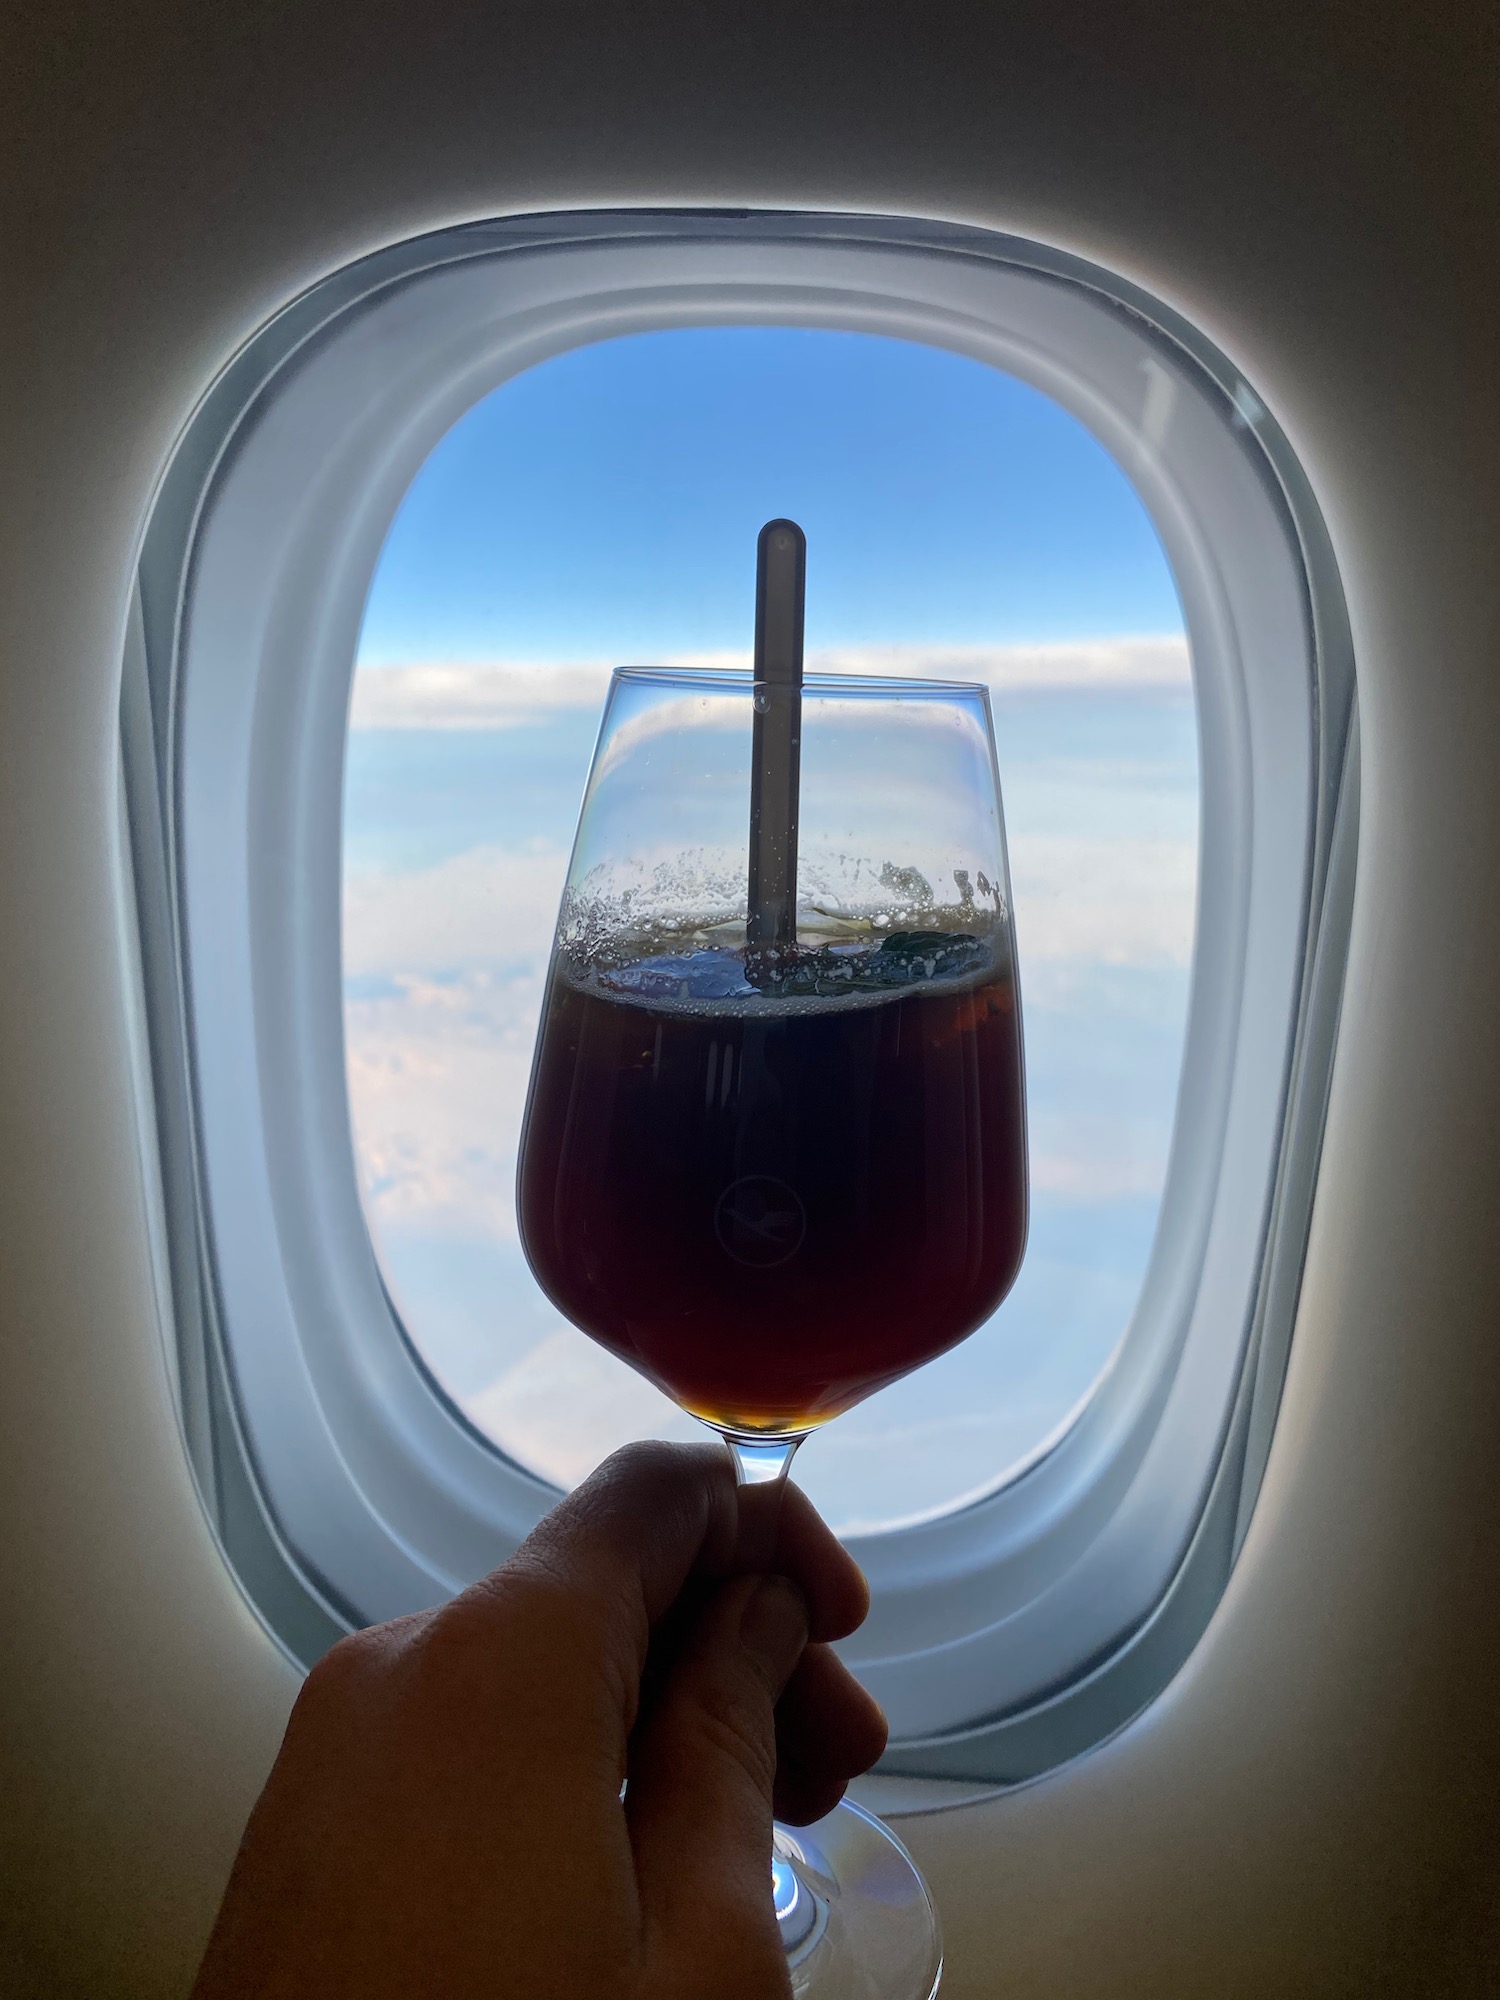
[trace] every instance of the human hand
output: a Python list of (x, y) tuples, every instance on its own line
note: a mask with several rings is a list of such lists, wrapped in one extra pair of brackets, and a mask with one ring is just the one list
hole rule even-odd
[[(714, 1446), (637, 1445), (617, 1454), (545, 1519), (508, 1564), (442, 1607), (346, 1638), (313, 1669), (295, 1706), (278, 1759), (250, 1821), (193, 1996), (204, 2000), (712, 2000), (784, 2000), (790, 1989), (768, 1891), (772, 1810), (798, 1824), (822, 1816), (885, 1746), (883, 1716), (826, 1645), (860, 1624), (869, 1603), (863, 1577), (798, 1489), (737, 1488), (726, 1452)], [(749, 1572), (745, 1554), (771, 1545), (767, 1574)]]

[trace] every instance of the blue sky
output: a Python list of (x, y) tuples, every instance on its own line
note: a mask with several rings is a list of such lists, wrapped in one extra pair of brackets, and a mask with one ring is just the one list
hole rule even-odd
[(1039, 391), (965, 356), (871, 336), (791, 329), (721, 328), (641, 335), (580, 348), (525, 373), (482, 402), (439, 443), (409, 491), (380, 561), (360, 650), (365, 666), (422, 659), (652, 659), (749, 643), (756, 534), (765, 520), (784, 513), (800, 521), (809, 538), (808, 641), (811, 646), (904, 642), (954, 644), (1059, 639), (1176, 630), (1179, 604), (1151, 525), (1127, 480), (1090, 433)]
[(513, 1191), (516, 1143), (561, 882), (611, 661), (741, 653), (750, 645), (755, 537), (765, 519), (788, 512), (808, 529), (810, 663), (841, 670), (950, 673), (990, 684), (1011, 854), (1027, 1047), (1033, 1216), (1028, 1258), (1015, 1290), (990, 1323), (947, 1356), (850, 1413), (803, 1449), (797, 1476), (837, 1526), (865, 1530), (970, 1498), (1039, 1444), (1085, 1395), (1126, 1327), (1149, 1253), (1171, 1130), (1190, 972), (1198, 821), (1196, 723), (1176, 592), (1151, 524), (1121, 472), (1076, 421), (1031, 388), (962, 357), (869, 337), (768, 328), (641, 335), (574, 352), (515, 379), (470, 412), (435, 449), (397, 514), (371, 590), (353, 695), (344, 807), (346, 1036), (356, 1157), (376, 1251), (409, 1330), (447, 1391), (507, 1450), (564, 1485), (628, 1435), (695, 1433), (657, 1392), (562, 1322), (530, 1281), (516, 1238)]

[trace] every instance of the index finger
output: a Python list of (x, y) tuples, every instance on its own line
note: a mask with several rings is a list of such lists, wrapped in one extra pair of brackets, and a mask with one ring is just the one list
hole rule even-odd
[[(739, 1488), (727, 1451), (718, 1446), (640, 1443), (617, 1452), (545, 1518), (507, 1568), (537, 1571), (637, 1623), (642, 1655), (649, 1628), (672, 1606), (690, 1578), (722, 1579), (752, 1567), (771, 1569), (795, 1582), (807, 1604), (810, 1636), (820, 1641), (844, 1636), (861, 1624), (869, 1605), (864, 1576), (798, 1488)], [(744, 1558), (764, 1524), (753, 1516), (779, 1498), (779, 1512), (769, 1561), (751, 1564)]]

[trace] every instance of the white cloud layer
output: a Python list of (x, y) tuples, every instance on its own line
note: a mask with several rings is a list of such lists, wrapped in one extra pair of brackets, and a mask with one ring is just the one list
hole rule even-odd
[(485, 1389), (467, 1399), (464, 1407), (473, 1422), (541, 1475), (568, 1489), (580, 1482), (612, 1451), (637, 1438), (653, 1437), (699, 1442), (704, 1435), (703, 1427), (635, 1371), (560, 1319), (555, 1329)]
[[(515, 1243), (515, 1157), (548, 954), (568, 860), (562, 840), (477, 845), (427, 867), (350, 872), (343, 892), (348, 1074), (359, 1174), (374, 1232), (419, 1242)], [(1121, 1025), (1129, 1008), (1154, 1008), (1191, 963), (1197, 843), (1168, 812), (1141, 808), (1183, 788), (1173, 776), (1145, 784), (1126, 743), (1119, 766), (1070, 758), (1022, 765), (1013, 793), (1011, 862), (1025, 1001), (1037, 1022), (1061, 1005), (1089, 1049), (1090, 1090), (1046, 1075), (1045, 1033), (1035, 1037), (1031, 1141), (1033, 1185), (1040, 1200), (1094, 1205), (1150, 1197), (1159, 1190), (1170, 1132), (1170, 1104), (1110, 1086), (1116, 1070), (1138, 1084), (1138, 1045)], [(651, 1387), (557, 1319), (531, 1350), (467, 1402), (475, 1422), (564, 1486), (575, 1482), (616, 1442), (643, 1433), (691, 1435), (694, 1427)], [(353, 726), (413, 730), (509, 728), (601, 705), (610, 672), (604, 665), (490, 664), (369, 669), (355, 680)], [(1186, 688), (1188, 655), (1180, 637), (1021, 648), (872, 648), (821, 653), (809, 665), (836, 671), (983, 679), (998, 690)], [(858, 1483), (829, 1465), (845, 1513)], [(922, 1450), (953, 1456), (959, 1441), (945, 1432)], [(743, 667), (744, 659), (719, 654), (689, 664)]]
[(377, 1227), (412, 1228), (451, 1239), (515, 1240), (514, 1184), (516, 1153), (542, 991), (540, 970), (506, 980), (478, 971), (442, 981), (407, 975), (394, 982), (392, 993), (346, 1003), (347, 1067), (356, 1155), (364, 1198)]
[(1032, 1191), (1053, 1195), (1067, 1202), (1094, 1203), (1156, 1197), (1164, 1181), (1166, 1131), (1164, 1127), (1161, 1144), (1140, 1157), (1121, 1147), (1121, 1133), (1107, 1129), (1089, 1136), (1093, 1143), (1070, 1151), (1043, 1151), (1033, 1147), (1029, 1165)]
[(343, 904), (344, 974), (402, 976), (499, 963), (537, 965), (550, 951), (569, 856), (559, 844), (536, 841), (519, 850), (490, 845), (477, 846), (424, 869), (353, 874), (346, 877)]
[[(468, 730), (514, 728), (562, 711), (601, 708), (612, 668), (610, 663), (497, 661), (474, 663), (417, 663), (359, 669), (353, 685), (349, 727), (358, 730)], [(1028, 645), (935, 646), (902, 644), (810, 649), (808, 671), (984, 681), (998, 692), (1185, 689), (1190, 685), (1189, 651), (1183, 634), (1164, 634)], [(678, 655), (666, 663), (687, 667), (749, 669), (749, 651)]]
[(1012, 887), (1016, 913), (1018, 952), (1023, 972), (1028, 963), (1086, 959), (1117, 966), (1190, 965), (1193, 945), (1197, 857), (1193, 843), (1166, 839), (1019, 836), (1011, 842)]
[[(545, 972), (568, 856), (563, 840), (477, 845), (426, 867), (349, 872), (344, 885), (347, 1074), (361, 1186), (377, 1242), (515, 1244), (514, 1168)], [(1106, 1205), (1152, 1198), (1159, 1191), (1170, 1137), (1169, 1091), (1142, 1080), (1139, 1026), (1182, 990), (1192, 951), (1197, 858), (1190, 773), (1153, 772), (1126, 731), (1117, 761), (1023, 758), (1009, 789), (1012, 875), (1025, 1002), (1032, 1034), (1031, 1172), (1038, 1203)], [(697, 1428), (651, 1386), (574, 1330), (537, 1310), (535, 1343), (465, 1403), (475, 1423), (560, 1485), (572, 1485), (628, 1436), (697, 1434)], [(978, 1412), (967, 1401), (914, 1428), (902, 1402), (867, 1413), (809, 1452), (815, 1487), (818, 1449), (828, 1453), (820, 1494), (845, 1529), (883, 1520), (891, 1482), (944, 1499), (1023, 1450), (1048, 1430), (1061, 1409), (1030, 1405), (1009, 1390)], [(609, 679), (607, 665), (503, 662), (368, 669), (355, 677), (353, 728), (434, 731), (505, 729), (600, 709)], [(984, 680), (999, 692), (1082, 689), (1125, 693), (1188, 687), (1186, 644), (1172, 636), (1036, 647), (839, 649), (810, 658), (812, 669)], [(717, 654), (682, 664), (743, 668), (747, 658)], [(410, 1300), (417, 1338), (425, 1337), (421, 1297)], [(1070, 1049), (1087, 1046), (1077, 1078)]]
[[(513, 1238), (515, 1153), (547, 960), (566, 863), (562, 848), (538, 844), (520, 851), (481, 846), (423, 870), (352, 877), (345, 888), (345, 968), (351, 977), (388, 981), (386, 991), (350, 997), (346, 1010), (348, 1073), (362, 1183), (377, 1225), (418, 1228), (449, 1237)], [(1188, 842), (1025, 837), (1013, 843), (1013, 872), (1023, 983), (1030, 969), (1083, 964), (1183, 968), (1190, 963), (1196, 855)], [(1134, 1144), (1104, 1128), (1058, 1147), (1036, 1131), (1035, 1184), (1068, 1199), (1096, 1200), (1155, 1191), (1162, 1163), (1139, 1159)]]

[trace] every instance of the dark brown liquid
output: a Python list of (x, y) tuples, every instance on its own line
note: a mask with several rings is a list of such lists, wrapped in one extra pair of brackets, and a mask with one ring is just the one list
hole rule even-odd
[(700, 1416), (732, 1430), (804, 1431), (958, 1342), (990, 1314), (1015, 1280), (1027, 1231), (1027, 1177), (1020, 1026), (1011, 977), (992, 972), (970, 981), (932, 980), (854, 999), (653, 1001), (583, 986), (555, 965), (538, 1047), (522, 1150), (518, 1203), (524, 1248), (539, 1284), (564, 1315)]

